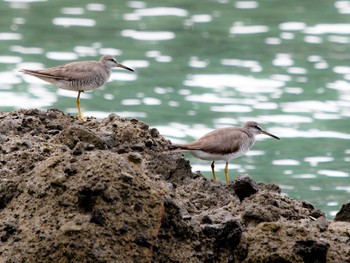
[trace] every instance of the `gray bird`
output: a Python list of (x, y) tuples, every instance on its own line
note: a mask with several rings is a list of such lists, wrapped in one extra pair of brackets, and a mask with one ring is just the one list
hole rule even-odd
[(98, 88), (107, 82), (111, 74), (112, 68), (120, 67), (130, 71), (134, 70), (123, 65), (116, 61), (114, 57), (109, 55), (105, 55), (98, 61), (88, 61), (74, 62), (40, 70), (32, 70), (24, 69), (20, 71), (26, 74), (33, 76), (57, 86), (59, 88), (78, 92), (76, 103), (78, 110), (78, 119), (85, 120), (82, 115), (80, 107), (80, 96), (81, 92), (90, 91)]
[(224, 171), (227, 185), (229, 181), (228, 174), (228, 162), (232, 159), (234, 159), (243, 155), (255, 144), (255, 136), (259, 134), (264, 134), (279, 140), (280, 138), (262, 129), (257, 122), (252, 121), (248, 121), (241, 127), (233, 127), (221, 128), (208, 133), (196, 140), (190, 143), (177, 145), (171, 145), (170, 148), (177, 152), (186, 152), (190, 153), (197, 158), (204, 160), (212, 161), (211, 166), (214, 183), (216, 180), (215, 167), (214, 165), (215, 161), (222, 160), (227, 162)]

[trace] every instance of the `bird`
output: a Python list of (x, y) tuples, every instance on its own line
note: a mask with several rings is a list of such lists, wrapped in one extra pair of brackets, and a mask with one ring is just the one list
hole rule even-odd
[(39, 70), (21, 69), (20, 72), (33, 76), (52, 84), (59, 88), (78, 92), (76, 103), (78, 110), (78, 119), (82, 120), (86, 120), (82, 115), (80, 107), (80, 95), (82, 92), (89, 91), (99, 88), (107, 82), (111, 74), (113, 68), (119, 67), (133, 72), (134, 70), (120, 63), (111, 55), (103, 55), (99, 61), (83, 61), (73, 62), (45, 69)]
[(228, 127), (217, 129), (206, 134), (195, 141), (185, 144), (175, 144), (170, 146), (170, 149), (175, 152), (190, 153), (197, 158), (204, 160), (212, 161), (211, 164), (211, 168), (214, 182), (216, 182), (215, 166), (214, 165), (215, 161), (225, 161), (226, 163), (224, 171), (227, 185), (229, 183), (228, 170), (228, 164), (231, 159), (237, 158), (245, 154), (254, 144), (256, 135), (263, 134), (267, 135), (279, 140), (280, 138), (262, 129), (258, 122), (252, 121), (248, 121), (241, 127)]

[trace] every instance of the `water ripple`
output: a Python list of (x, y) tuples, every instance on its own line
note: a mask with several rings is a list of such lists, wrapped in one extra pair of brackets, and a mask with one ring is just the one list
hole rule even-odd
[(312, 129), (304, 131), (296, 130), (298, 129), (289, 128), (277, 127), (279, 128), (275, 128), (271, 129), (273, 134), (274, 133), (278, 134), (281, 136), (279, 137), (288, 138), (313, 138), (311, 139), (320, 138), (327, 138), (342, 139), (349, 140), (350, 138), (350, 134), (333, 131), (325, 130)]
[(106, 10), (106, 6), (104, 4), (98, 3), (90, 3), (86, 5), (86, 9), (90, 11), (97, 11), (101, 12)]
[(83, 8), (77, 7), (72, 7), (74, 8), (68, 7), (66, 7), (61, 9), (61, 13), (69, 15), (81, 15), (85, 13), (83, 12), (85, 12)]
[(13, 45), (15, 46), (11, 46), (10, 49), (11, 51), (16, 52), (23, 54), (41, 54), (45, 51), (41, 48), (37, 47), (25, 47), (17, 45)]
[(331, 43), (332, 42), (342, 44), (346, 44), (350, 43), (350, 38), (348, 37), (343, 36), (339, 36), (333, 35), (335, 36), (329, 36), (328, 39)]
[(319, 169), (318, 174), (325, 175), (329, 177), (349, 177), (349, 173), (341, 171), (329, 170), (320, 170)]
[(313, 179), (318, 177), (314, 174), (296, 174), (292, 176), (293, 178), (300, 179)]
[(333, 157), (323, 156), (312, 156), (304, 158), (304, 161), (310, 163), (310, 164), (312, 167), (316, 167), (319, 163), (327, 162), (331, 162), (335, 160), (334, 159)]
[(250, 34), (265, 33), (269, 31), (269, 27), (264, 25), (249, 25), (249, 26), (241, 24), (242, 23), (235, 23), (230, 29), (230, 33), (233, 34)]
[(231, 66), (236, 66), (245, 68), (249, 68), (252, 72), (260, 72), (262, 71), (262, 67), (258, 61), (249, 60), (231, 59), (222, 59), (221, 62), (222, 65)]
[(294, 62), (292, 59), (290, 54), (276, 54), (276, 56), (272, 63), (275, 66), (280, 66), (282, 67), (291, 66), (295, 63)]
[(313, 112), (328, 112), (337, 113), (339, 110), (339, 104), (335, 101), (325, 101), (327, 102), (319, 101), (299, 101), (295, 102), (290, 102), (282, 103), (281, 106), (283, 107), (283, 111), (286, 112), (304, 112), (308, 113)]
[(350, 34), (350, 24), (346, 23), (347, 24), (318, 24), (314, 26), (310, 27), (306, 27), (304, 30), (304, 33), (309, 34), (317, 34), (315, 35), (322, 34)]
[(30, 88), (31, 92), (34, 92), (30, 94), (35, 94), (35, 97), (30, 96), (29, 93), (15, 92), (17, 93), (11, 92), (1, 92), (1, 97), (0, 106), (3, 107), (15, 107), (19, 108), (24, 106), (25, 104), (27, 108), (29, 108), (48, 107), (53, 104), (57, 100), (57, 96), (47, 91), (46, 89), (35, 86), (35, 89)]
[(287, 124), (306, 123), (312, 123), (313, 121), (313, 119), (309, 117), (294, 115), (289, 115), (286, 114), (282, 115), (260, 115), (258, 118), (260, 122), (267, 122), (265, 123), (272, 122), (282, 124)]
[(46, 55), (47, 58), (54, 60), (74, 60), (78, 59), (78, 55), (76, 53), (72, 52), (47, 52)]
[(149, 63), (150, 64), (147, 60), (126, 60), (122, 62), (124, 63), (123, 64), (127, 65), (134, 69), (137, 68), (145, 68), (149, 67)]
[(13, 56), (0, 56), (0, 63), (9, 64), (15, 64), (20, 63), (22, 62), (22, 58), (21, 57)]
[(207, 23), (212, 21), (212, 16), (208, 14), (197, 14), (199, 15), (195, 15), (191, 16), (191, 21), (194, 23)]
[(127, 30), (123, 30), (121, 33), (121, 35), (125, 37), (129, 37), (137, 40), (148, 41), (159, 41), (170, 40), (175, 38), (175, 33), (168, 31), (147, 31)]
[[(4, 84), (17, 84), (21, 83), (21, 79), (13, 72), (0, 72), (0, 77), (2, 86)], [(6, 100), (2, 97), (1, 96), (1, 100)]]
[(151, 17), (158, 16), (173, 16), (184, 17), (188, 16), (188, 11), (184, 9), (172, 7), (156, 7), (154, 8), (147, 8), (139, 9), (135, 10), (135, 13), (141, 16), (153, 16)]
[(239, 9), (254, 9), (258, 7), (259, 6), (258, 2), (254, 1), (238, 1), (234, 3), (234, 6)]
[(9, 2), (13, 3), (11, 2), (18, 3), (27, 3), (42, 2), (46, 2), (49, 0), (4, 0), (4, 2)]
[(340, 14), (350, 14), (350, 3), (347, 1), (335, 1), (335, 3), (334, 4)]
[(96, 25), (96, 21), (94, 19), (82, 18), (73, 18), (57, 17), (59, 18), (54, 18), (52, 22), (55, 25), (66, 27), (75, 26), (89, 27), (93, 27)]
[(122, 81), (133, 81), (137, 79), (137, 75), (135, 74), (128, 73), (122, 72), (112, 72), (111, 76), (110, 77), (109, 82), (117, 80)]
[(273, 165), (282, 166), (295, 166), (300, 165), (300, 162), (296, 160), (290, 159), (282, 159), (278, 160), (273, 160), (272, 163)]
[(306, 24), (303, 22), (284, 22), (279, 25), (280, 30), (293, 31), (300, 31), (305, 29), (306, 28)]
[(194, 86), (208, 88), (216, 88), (231, 87), (237, 89), (237, 91), (245, 93), (271, 93), (276, 91), (276, 90), (284, 85), (284, 82), (282, 81), (267, 79), (259, 79), (252, 77), (247, 77), (242, 75), (226, 74), (198, 74), (196, 75), (190, 75), (188, 79), (184, 81), (184, 85), (189, 86)]
[(203, 60), (198, 59), (200, 58), (195, 57), (191, 57), (189, 62), (189, 66), (193, 68), (205, 68), (208, 64), (208, 62)]
[(0, 33), (0, 40), (20, 40), (22, 39), (22, 35), (18, 33), (4, 32), (2, 33)]
[(237, 112), (235, 113), (239, 112), (243, 113), (244, 112), (251, 112), (252, 110), (252, 108), (248, 106), (238, 105), (225, 105), (223, 106), (211, 106), (210, 109), (211, 111), (216, 112)]

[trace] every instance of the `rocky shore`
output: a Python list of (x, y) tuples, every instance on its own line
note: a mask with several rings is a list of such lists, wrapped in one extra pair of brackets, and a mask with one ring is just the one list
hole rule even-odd
[(31, 109), (0, 114), (0, 262), (192, 262), (341, 262), (350, 262), (350, 204), (345, 204), (334, 220), (327, 220), (322, 212), (306, 201), (294, 200), (280, 194), (280, 188), (274, 184), (257, 183), (248, 175), (240, 175), (228, 184), (215, 183), (198, 173), (192, 173), (189, 162), (179, 154), (169, 151), (170, 142), (161, 136), (158, 131), (135, 119), (123, 119), (113, 114), (103, 120), (89, 119), (85, 123), (56, 110), (43, 111)]

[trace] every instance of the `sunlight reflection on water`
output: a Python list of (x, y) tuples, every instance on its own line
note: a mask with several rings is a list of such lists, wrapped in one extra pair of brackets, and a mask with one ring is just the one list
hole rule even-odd
[(233, 34), (251, 34), (264, 33), (269, 31), (269, 29), (267, 26), (261, 25), (246, 25), (239, 23), (235, 23), (230, 29), (230, 33)]
[(22, 62), (22, 58), (21, 57), (11, 56), (0, 56), (0, 63), (9, 64), (13, 64), (20, 63)]
[(237, 91), (245, 93), (268, 93), (275, 92), (276, 90), (284, 85), (284, 82), (275, 80), (267, 79), (259, 79), (240, 75), (228, 74), (206, 74), (204, 75), (200, 74), (195, 75), (190, 75), (189, 79), (185, 80), (184, 85), (189, 86), (205, 87), (206, 88), (220, 89), (226, 87), (231, 87), (236, 89)]
[(0, 34), (0, 41), (7, 40), (20, 40), (22, 39), (22, 35), (17, 33), (7, 32), (3, 32), (1, 33)]
[(16, 104), (23, 106), (25, 105), (26, 108), (48, 107), (53, 104), (57, 100), (57, 96), (49, 92), (45, 89), (40, 88), (36, 86), (31, 88), (32, 92), (35, 91), (35, 97), (30, 96), (28, 93), (21, 93), (5, 92), (1, 92), (1, 97), (0, 106), (5, 107), (7, 107), (12, 106), (14, 101), (16, 101)]
[(121, 33), (121, 35), (125, 37), (129, 37), (137, 40), (148, 41), (159, 41), (170, 40), (175, 38), (175, 33), (167, 31), (143, 31), (133, 30), (127, 29), (129, 30), (123, 30)]
[(60, 17), (58, 18), (54, 18), (52, 22), (55, 25), (66, 27), (74, 26), (91, 27), (95, 26), (96, 25), (96, 21), (92, 19), (82, 18), (68, 18)]

